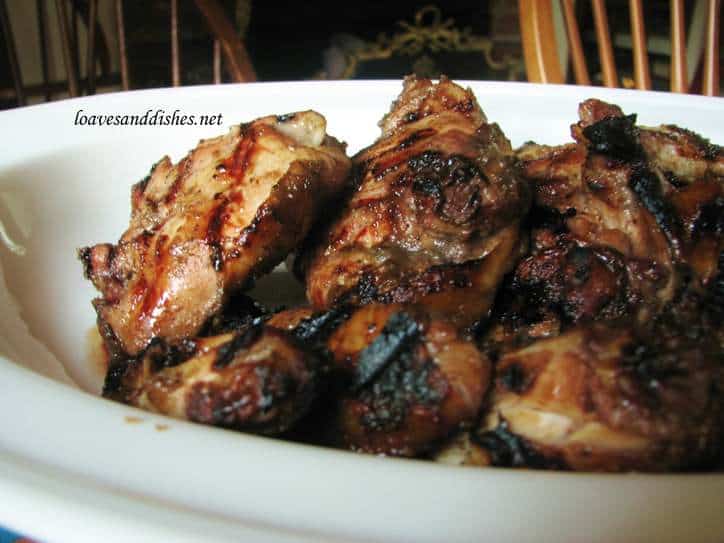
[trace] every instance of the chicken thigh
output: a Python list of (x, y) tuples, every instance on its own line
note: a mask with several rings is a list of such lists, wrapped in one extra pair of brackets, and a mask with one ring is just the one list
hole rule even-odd
[[(477, 419), (490, 383), (491, 369), (489, 360), (448, 323), (430, 318), (424, 306), (372, 303), (360, 308), (339, 306), (327, 312), (312, 312), (311, 308), (291, 309), (272, 316), (266, 324), (285, 330), (315, 352), (326, 358), (329, 365), (326, 402), (308, 426), (308, 432), (328, 444), (363, 452), (396, 456), (418, 456), (426, 454), (452, 433), (472, 426)], [(309, 435), (300, 438), (309, 441)]]
[(522, 174), (531, 184), (534, 205), (527, 222), (531, 229), (530, 249), (505, 283), (499, 297), (494, 324), (488, 336), (487, 347), (517, 347), (539, 338), (553, 337), (570, 326), (594, 320), (614, 320), (629, 315), (642, 322), (657, 316), (684, 288), (698, 290), (715, 297), (724, 247), (724, 155), (721, 148), (686, 130), (670, 126), (654, 128), (637, 127), (634, 115), (625, 116), (617, 106), (590, 99), (579, 106), (580, 121), (571, 127), (576, 143), (555, 147), (527, 144), (516, 152)]
[(497, 124), (489, 124), (472, 93), (443, 78), (436, 84), (426, 79), (407, 77), (403, 91), (381, 122), (382, 134), (378, 141), (355, 156), (353, 161), (358, 187), (336, 220), (320, 235), (299, 260), (306, 279), (308, 299), (316, 309), (327, 309), (341, 303), (359, 305), (372, 302), (424, 304), (432, 315), (447, 319), (459, 326), (469, 325), (487, 314), (501, 278), (515, 263), (520, 247), (520, 223), (528, 208), (528, 192), (512, 167), (512, 149)]
[(117, 244), (101, 244), (78, 251), (87, 276), (102, 295), (94, 301), (101, 332), (110, 351), (123, 356), (137, 356), (156, 338), (172, 345), (197, 334), (207, 320), (220, 311), (231, 295), (251, 285), (254, 279), (280, 263), (305, 237), (320, 212), (344, 191), (350, 167), (344, 145), (326, 134), (326, 120), (316, 112), (305, 111), (282, 116), (269, 116), (232, 128), (227, 135), (203, 141), (175, 166), (167, 156), (156, 164), (148, 177), (133, 187), (130, 225)]
[(616, 324), (597, 322), (576, 327), (555, 338), (539, 340), (524, 348), (507, 353), (498, 362), (497, 377), (489, 414), (481, 429), (472, 435), (472, 441), (488, 453), (491, 465), (557, 468), (592, 471), (660, 471), (714, 468), (724, 453), (724, 357), (715, 333), (695, 314), (674, 312), (658, 315), (653, 325), (642, 325), (629, 320)]
[(219, 334), (185, 339), (174, 346), (155, 339), (141, 356), (111, 367), (106, 378), (103, 394), (110, 399), (177, 418), (244, 431), (269, 435), (284, 432), (305, 415), (316, 397), (324, 367), (323, 361), (312, 351), (278, 328), (266, 325), (258, 318), (248, 324)]

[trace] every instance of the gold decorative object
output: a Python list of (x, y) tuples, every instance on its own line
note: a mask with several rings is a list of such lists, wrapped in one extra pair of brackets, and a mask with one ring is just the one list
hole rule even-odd
[[(395, 55), (415, 57), (426, 51), (433, 53), (446, 52), (480, 52), (488, 66), (497, 71), (507, 70), (507, 79), (514, 80), (520, 68), (518, 61), (509, 55), (505, 55), (499, 60), (495, 59), (492, 52), (494, 45), (490, 38), (473, 34), (470, 28), (458, 29), (453, 18), (443, 21), (440, 9), (434, 5), (426, 5), (415, 14), (413, 22), (399, 21), (395, 24), (402, 30), (390, 37), (382, 32), (375, 42), (365, 44), (351, 51), (345, 51), (347, 63), (342, 78), (350, 78), (356, 75), (360, 62), (388, 59)], [(415, 65), (419, 65), (424, 70), (431, 70), (435, 64), (429, 56), (425, 55), (418, 59)], [(432, 75), (420, 73), (419, 75)]]

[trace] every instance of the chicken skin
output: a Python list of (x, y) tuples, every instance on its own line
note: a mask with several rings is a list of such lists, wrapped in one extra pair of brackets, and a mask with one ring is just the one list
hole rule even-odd
[(316, 112), (306, 111), (282, 116), (269, 116), (232, 128), (227, 135), (203, 141), (175, 166), (167, 156), (156, 164), (148, 177), (133, 187), (130, 225), (117, 244), (101, 244), (78, 251), (87, 276), (102, 295), (94, 301), (101, 332), (110, 351), (119, 356), (137, 356), (157, 338), (172, 345), (197, 334), (207, 320), (221, 310), (231, 295), (250, 286), (254, 279), (280, 263), (305, 237), (321, 210), (344, 192), (351, 163), (345, 154), (344, 145), (326, 134), (326, 120)]
[(358, 153), (352, 160), (358, 187), (340, 214), (298, 260), (306, 281), (308, 299), (316, 309), (328, 309), (340, 303), (360, 305), (372, 302), (424, 304), (433, 316), (446, 319), (458, 326), (469, 325), (487, 314), (501, 278), (514, 264), (520, 248), (520, 223), (528, 208), (528, 193), (512, 167), (512, 149), (498, 125), (488, 123), (472, 93), (443, 78), (436, 85), (429, 80), (407, 77), (401, 94), (381, 123), (382, 135), (376, 143)]

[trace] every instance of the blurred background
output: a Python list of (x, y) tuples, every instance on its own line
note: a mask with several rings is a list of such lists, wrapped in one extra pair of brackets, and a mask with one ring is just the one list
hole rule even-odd
[[(224, 67), (218, 39), (220, 30), (231, 28), (243, 47), (251, 68), (246, 77), (262, 81), (358, 78), (398, 78), (411, 72), (432, 77), (444, 73), (454, 78), (509, 80), (527, 80), (521, 45), (518, 4), (509, 0), (447, 0), (443, 2), (415, 1), (341, 3), (330, 13), (330, 3), (317, 1), (201, 0), (0, 0), (2, 27), (0, 38), (0, 107), (6, 108), (89, 93), (141, 88), (169, 86), (173, 83), (172, 38), (177, 37), (178, 83), (188, 85), (235, 79)], [(668, 89), (670, 57), (669, 0), (647, 0), (644, 4), (653, 89)], [(633, 86), (630, 25), (627, 1), (606, 2), (613, 47), (622, 86)], [(694, 92), (701, 77), (700, 72), (705, 0), (685, 1), (688, 52), (687, 75)], [(591, 2), (577, 1), (575, 10), (593, 82), (600, 83)], [(567, 44), (564, 36), (554, 45), (567, 66)], [(554, 2), (554, 21), (562, 28), (563, 20), (558, 3)], [(74, 90), (69, 88), (69, 71), (76, 81)]]

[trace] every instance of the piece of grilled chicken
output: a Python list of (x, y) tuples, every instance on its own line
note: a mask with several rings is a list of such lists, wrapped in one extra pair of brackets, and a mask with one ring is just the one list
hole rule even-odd
[(413, 456), (426, 453), (452, 433), (475, 423), (490, 381), (490, 363), (471, 342), (462, 339), (450, 324), (429, 319), (419, 308), (374, 304), (358, 309), (340, 308), (317, 314), (307, 307), (285, 310), (270, 317), (247, 310), (230, 319), (231, 311), (215, 321), (205, 334), (171, 345), (156, 339), (141, 356), (110, 367), (105, 383), (103, 396), (151, 411), (196, 422), (269, 435), (286, 432), (305, 416), (322, 390), (326, 395), (324, 406), (329, 409), (315, 416), (313, 434), (331, 436), (325, 443), (378, 454)]
[(648, 128), (635, 126), (635, 115), (625, 116), (617, 106), (589, 99), (579, 106), (580, 121), (571, 128), (576, 143), (555, 147), (527, 144), (516, 152), (522, 174), (531, 184), (534, 204), (528, 221), (532, 231), (529, 253), (519, 262), (500, 293), (496, 322), (487, 339), (487, 348), (514, 348), (536, 339), (551, 337), (573, 325), (594, 320), (612, 320), (633, 314), (641, 323), (655, 316), (684, 288), (700, 289), (715, 295), (724, 246), (724, 154), (721, 148), (688, 131), (671, 126)]
[(270, 270), (300, 243), (321, 211), (345, 190), (351, 164), (345, 153), (345, 146), (326, 134), (326, 120), (317, 112), (305, 111), (281, 116), (269, 116), (232, 128), (225, 136), (204, 140), (175, 166), (167, 156), (156, 164), (148, 177), (132, 188), (130, 225), (117, 244), (101, 244), (79, 250), (86, 274), (102, 295), (94, 301), (101, 332), (111, 353), (126, 356), (137, 356), (156, 338), (174, 344), (197, 334), (207, 320), (220, 311), (230, 295), (250, 285), (256, 277)]
[[(724, 454), (724, 352), (706, 320), (698, 317), (698, 300), (683, 311), (678, 307), (655, 318), (653, 324), (642, 325), (630, 319), (617, 323), (594, 322), (576, 327), (555, 338), (540, 340), (503, 356), (498, 362), (496, 382), (487, 419), (479, 430), (468, 437), (467, 454), (459, 463), (601, 471), (657, 471), (709, 469), (717, 466)], [(442, 458), (451, 461), (449, 449)]]
[(454, 432), (469, 427), (476, 421), (490, 382), (490, 362), (471, 342), (462, 338), (454, 327), (446, 322), (430, 318), (423, 307), (373, 303), (360, 308), (337, 308), (327, 312), (313, 313), (311, 308), (288, 310), (273, 316), (267, 324), (288, 330), (299, 340), (307, 344), (320, 342), (329, 357), (331, 382), (329, 391), (328, 412), (316, 415), (314, 433), (326, 435), (331, 444), (363, 452), (396, 456), (423, 456)]
[(283, 433), (305, 415), (316, 397), (324, 365), (319, 357), (289, 334), (276, 327), (265, 325), (262, 319), (258, 319), (222, 333), (185, 339), (176, 345), (170, 345), (161, 340), (154, 340), (139, 358), (126, 360), (111, 367), (105, 381), (103, 396), (134, 406), (173, 417), (226, 428), (269, 435)]
[(432, 315), (447, 319), (459, 326), (468, 325), (487, 313), (501, 278), (514, 264), (520, 248), (520, 221), (527, 211), (529, 202), (528, 193), (512, 167), (512, 149), (497, 124), (489, 124), (472, 93), (443, 78), (436, 84), (427, 79), (407, 77), (401, 94), (381, 122), (382, 134), (379, 140), (352, 158), (359, 186), (339, 216), (298, 261), (306, 280), (308, 298), (316, 309), (328, 309), (340, 303), (360, 305), (371, 302), (424, 304)]

